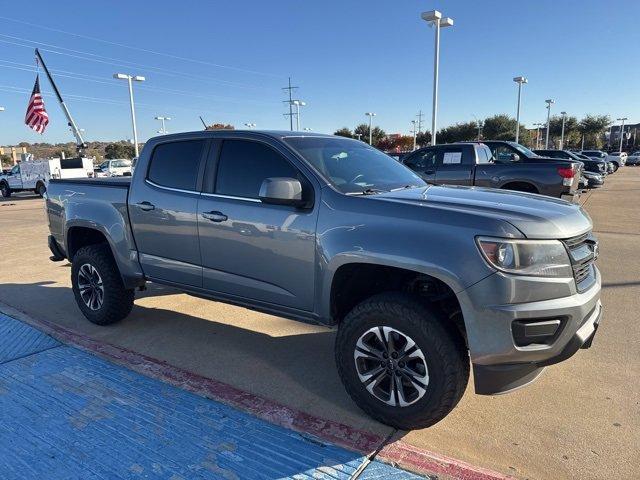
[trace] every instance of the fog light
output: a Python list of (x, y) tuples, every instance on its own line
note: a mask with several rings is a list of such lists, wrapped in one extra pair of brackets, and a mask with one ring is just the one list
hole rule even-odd
[(561, 319), (548, 319), (539, 321), (529, 321), (517, 320), (512, 323), (512, 331), (514, 340), (517, 346), (525, 346), (533, 344), (548, 344), (553, 340), (561, 324)]

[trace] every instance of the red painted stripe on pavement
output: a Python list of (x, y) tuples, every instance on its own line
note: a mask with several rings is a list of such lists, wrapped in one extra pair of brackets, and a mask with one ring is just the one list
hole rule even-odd
[[(386, 441), (384, 437), (336, 422), (320, 418), (239, 389), (228, 384), (192, 373), (157, 359), (105, 342), (98, 341), (46, 320), (37, 320), (20, 312), (20, 319), (41, 330), (62, 342), (93, 353), (145, 375), (161, 380), (191, 392), (238, 408), (267, 421), (303, 433), (310, 434), (328, 442), (359, 452), (367, 454), (378, 449)], [(435, 474), (459, 480), (504, 480), (510, 477), (448, 457), (413, 446), (401, 441), (396, 441), (384, 446), (376, 458), (386, 462), (396, 464), (409, 470), (425, 474)]]

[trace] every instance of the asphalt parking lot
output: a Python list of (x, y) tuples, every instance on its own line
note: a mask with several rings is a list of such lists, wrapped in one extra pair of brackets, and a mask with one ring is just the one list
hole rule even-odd
[[(601, 248), (599, 266), (602, 272), (605, 315), (592, 348), (559, 365), (553, 366), (533, 385), (505, 396), (483, 397), (474, 395), (470, 387), (453, 414), (432, 428), (399, 434), (407, 443), (520, 478), (577, 478), (628, 479), (640, 476), (640, 381), (640, 330), (637, 326), (640, 306), (640, 258), (637, 247), (640, 237), (640, 168), (627, 167), (607, 178), (605, 187), (583, 195), (581, 202), (592, 217)], [(33, 317), (42, 318), (87, 335), (144, 354), (205, 377), (215, 379), (309, 413), (386, 436), (392, 430), (366, 417), (349, 399), (338, 378), (333, 359), (333, 333), (328, 329), (306, 325), (232, 306), (202, 300), (155, 285), (138, 294), (134, 311), (124, 322), (108, 327), (98, 327), (86, 321), (76, 306), (70, 287), (68, 263), (50, 263), (46, 240), (48, 231), (41, 199), (26, 194), (0, 200), (0, 301)]]

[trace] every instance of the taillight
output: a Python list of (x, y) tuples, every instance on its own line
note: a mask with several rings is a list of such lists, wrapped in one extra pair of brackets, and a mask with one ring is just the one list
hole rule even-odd
[(572, 166), (568, 167), (558, 167), (557, 170), (558, 174), (563, 178), (565, 178), (569, 179), (574, 177), (576, 173), (576, 172)]

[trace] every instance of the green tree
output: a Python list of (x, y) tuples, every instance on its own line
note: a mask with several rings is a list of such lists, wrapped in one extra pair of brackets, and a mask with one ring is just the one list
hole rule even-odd
[(437, 134), (437, 139), (438, 143), (451, 143), (461, 141), (468, 141), (477, 139), (478, 135), (477, 122), (466, 122), (464, 123), (457, 123), (439, 130)]
[(206, 130), (234, 130), (235, 128), (234, 126), (230, 124), (218, 123), (214, 123), (214, 124), (206, 126)]
[(135, 151), (134, 146), (124, 142), (120, 142), (116, 143), (112, 143), (105, 146), (105, 158), (110, 159), (121, 158), (132, 159), (135, 155)]
[(425, 132), (421, 132), (417, 134), (416, 141), (417, 146), (420, 147), (425, 147), (429, 145), (430, 145), (431, 139), (431, 133), (426, 131)]
[(611, 123), (611, 118), (607, 115), (588, 115), (579, 122), (579, 130), (582, 135), (584, 135), (585, 141), (585, 148), (593, 148), (600, 149), (604, 144), (604, 134)]
[[(568, 116), (565, 120), (564, 136), (565, 138), (563, 148), (568, 148), (568, 146), (576, 141), (576, 139), (580, 137), (579, 132), (579, 124), (578, 119), (574, 116)], [(560, 146), (560, 140), (562, 137), (562, 116), (552, 116), (549, 123), (550, 137), (550, 143), (558, 147)]]
[[(515, 140), (516, 127), (517, 123), (515, 119), (505, 114), (499, 114), (485, 119), (482, 128), (482, 138), (489, 140), (504, 140), (511, 141)], [(519, 143), (526, 145), (531, 145), (532, 140), (530, 131), (526, 129), (524, 125), (520, 124), (519, 133)]]
[(345, 127), (342, 127), (334, 132), (334, 135), (350, 138), (353, 138), (354, 136), (352, 132), (349, 128)]
[[(369, 139), (369, 126), (366, 124), (359, 124), (354, 130), (354, 134), (356, 137), (359, 133), (361, 136), (361, 140), (368, 143)], [(378, 145), (376, 144), (386, 137), (386, 133), (380, 127), (374, 126), (371, 133), (373, 145)]]

